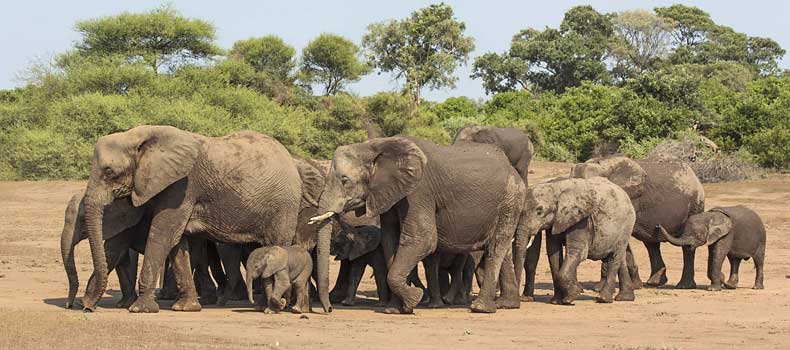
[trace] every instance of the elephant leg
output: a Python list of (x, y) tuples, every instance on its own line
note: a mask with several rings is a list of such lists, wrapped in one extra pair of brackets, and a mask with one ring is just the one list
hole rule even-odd
[(208, 244), (207, 239), (195, 237), (189, 237), (188, 241), (190, 252), (190, 260), (194, 273), (195, 280), (199, 286), (198, 290), (199, 300), (201, 305), (206, 305), (215, 304), (217, 300), (217, 291), (216, 286), (210, 276), (208, 256)]
[(726, 248), (721, 242), (716, 242), (708, 247), (709, 252), (708, 257), (708, 277), (710, 281), (710, 284), (708, 288), (709, 291), (721, 291), (722, 287), (722, 265), (727, 253)]
[(468, 254), (456, 254), (450, 267), (450, 285), (448, 291), (444, 294), (443, 299), (445, 303), (455, 305), (463, 305), (467, 303), (466, 295), (464, 292), (465, 288), (464, 279), (464, 271), (468, 257)]
[(604, 261), (601, 265), (600, 272), (600, 280), (594, 285), (593, 290), (597, 292), (600, 292), (604, 290), (605, 285), (608, 275), (609, 275), (608, 270), (609, 263), (608, 263)]
[[(420, 301), (423, 294), (423, 289), (407, 285), (407, 276), (414, 270), (418, 263), (434, 252), (438, 239), (435, 219), (435, 209), (430, 207), (427, 203), (415, 203), (415, 208), (402, 213), (400, 229), (397, 253), (394, 258), (392, 265), (388, 272), (387, 279), (388, 284), (393, 293), (397, 298), (392, 299), (389, 307), (384, 309), (384, 313), (399, 313), (410, 314)], [(400, 301), (400, 306), (395, 309), (393, 303)]]
[(680, 280), (677, 284), (675, 288), (680, 289), (695, 289), (697, 286), (695, 282), (694, 275), (695, 247), (684, 246), (682, 247), (683, 257), (683, 272)]
[[(104, 247), (107, 267), (110, 274), (116, 268), (124, 269), (118, 266), (120, 264), (126, 259), (128, 259), (128, 254), (130, 245), (129, 234), (128, 232), (124, 232), (110, 239), (104, 241)], [(86, 295), (98, 295), (97, 288), (96, 277), (93, 273), (89, 279), (86, 288)], [(124, 275), (124, 271), (116, 270), (122, 290), (129, 290), (128, 282), (129, 276)], [(134, 281), (132, 281), (131, 291), (134, 291)], [(87, 302), (83, 300), (83, 305), (87, 307), (85, 304)]]
[(360, 257), (350, 262), (351, 266), (348, 280), (347, 287), (346, 295), (342, 303), (343, 305), (347, 306), (351, 306), (355, 305), (356, 297), (357, 290), (365, 271), (366, 265), (366, 261), (365, 257)]
[(292, 287), (294, 293), (295, 299), (294, 305), (291, 310), (294, 313), (300, 314), (306, 312), (310, 312), (310, 304), (308, 286), (312, 271), (312, 269), (305, 269), (297, 276)]
[(274, 282), (272, 293), (268, 298), (268, 306), (266, 310), (263, 311), (266, 313), (275, 313), (280, 311), (287, 305), (287, 301), (283, 297), (288, 289), (290, 288), (290, 278), (287, 271), (281, 270), (274, 274), (273, 278)]
[[(577, 280), (577, 268), (580, 263), (587, 258), (590, 239), (590, 235), (587, 228), (579, 228), (565, 234), (566, 246), (566, 257), (561, 266), (558, 275), (558, 280), (560, 287), (564, 292), (565, 296), (562, 300), (562, 304), (571, 305), (577, 296), (583, 292)], [(617, 272), (616, 269), (608, 272), (609, 276)]]
[(535, 237), (532, 244), (527, 251), (527, 255), (524, 266), (526, 279), (521, 301), (530, 302), (534, 301), (535, 276), (540, 256), (540, 252), (542, 241), (542, 234), (538, 233)]
[[(613, 282), (616, 278), (616, 264), (616, 253), (612, 253), (602, 261), (602, 272), (606, 274), (600, 282), (599, 296), (596, 297), (596, 301), (602, 303), (612, 303), (614, 293)], [(606, 268), (603, 268), (605, 264)]]
[(130, 249), (122, 258), (119, 262), (116, 268), (116, 273), (118, 276), (122, 293), (122, 298), (115, 306), (119, 308), (127, 308), (136, 300), (137, 296), (135, 287), (136, 281), (137, 253)]
[(372, 266), (375, 279), (376, 287), (380, 306), (384, 306), (389, 302), (390, 294), (386, 279), (387, 277), (387, 269), (385, 260), (382, 252), (378, 249), (371, 253), (369, 264)]
[(754, 284), (753, 289), (764, 289), (764, 269), (765, 247), (765, 243), (761, 243), (758, 248), (757, 253), (753, 256), (756, 271), (755, 280)]
[(178, 294), (175, 279), (174, 272), (171, 264), (169, 260), (165, 260), (164, 265), (164, 269), (162, 286), (157, 293), (157, 300), (175, 300)]
[(171, 310), (176, 311), (200, 311), (202, 307), (198, 300), (197, 292), (195, 287), (194, 280), (191, 271), (190, 256), (188, 246), (187, 238), (182, 238), (175, 248), (173, 248), (170, 254), (171, 265), (172, 265), (179, 293), (178, 299), (171, 305)]
[(500, 295), (496, 300), (497, 308), (504, 309), (514, 309), (520, 307), (520, 300), (515, 275), (515, 270), (509, 267), (515, 267), (512, 258), (512, 250), (508, 250), (502, 263), (499, 274)]
[(224, 291), (227, 286), (227, 278), (224, 271), (222, 267), (221, 260), (218, 253), (216, 243), (211, 241), (207, 240), (206, 253), (207, 262), (211, 276), (216, 283), (217, 295), (222, 295)]
[(564, 291), (560, 288), (559, 277), (559, 271), (564, 262), (563, 243), (562, 245), (563, 238), (547, 232), (546, 235), (546, 250), (551, 272), (553, 284), (554, 294), (551, 300), (551, 304), (560, 304), (562, 300), (565, 296)]
[(258, 311), (265, 311), (268, 305), (268, 301), (274, 294), (273, 290), (274, 284), (274, 280), (273, 276), (266, 278), (261, 278), (263, 290), (262, 297), (257, 300), (255, 304), (255, 309)]
[(729, 279), (723, 285), (724, 288), (729, 289), (736, 289), (739, 281), (739, 276), (738, 278), (739, 271), (739, 267), (742, 259), (735, 257), (728, 257), (729, 262), (731, 266)]
[(440, 264), (437, 273), (438, 283), (439, 287), (440, 295), (442, 295), (442, 301), (449, 304), (449, 302), (445, 301), (445, 297), (448, 293), (450, 289), (451, 283), (451, 272)]
[(350, 274), (351, 267), (351, 263), (347, 259), (343, 259), (340, 264), (340, 268), (333, 288), (329, 294), (330, 300), (333, 303), (339, 303), (345, 299), (346, 299), (347, 292), (349, 283), (348, 282)]
[[(184, 191), (183, 186), (173, 184), (158, 195), (157, 207), (161, 208), (153, 219), (147, 241), (144, 259), (139, 281), (139, 297), (129, 308), (129, 312), (140, 313), (154, 313), (159, 311), (159, 306), (155, 298), (155, 287), (163, 268), (165, 260), (172, 249), (179, 242), (193, 208), (191, 204), (184, 203), (182, 198), (170, 194), (171, 191)], [(187, 259), (187, 269), (189, 264)]]
[(234, 244), (217, 243), (217, 249), (221, 260), (223, 264), (228, 282), (222, 294), (218, 295), (217, 305), (222, 306), (226, 305), (228, 301), (233, 300), (237, 287), (242, 279), (240, 268), (241, 264), (241, 246)]
[(626, 251), (626, 267), (628, 271), (629, 275), (629, 279), (631, 280), (632, 284), (632, 289), (641, 289), (643, 285), (641, 278), (638, 271), (638, 267), (633, 256), (633, 252), (632, 252), (630, 244), (629, 244)]
[(429, 308), (441, 308), (445, 306), (441, 297), (441, 289), (439, 281), (439, 267), (440, 253), (434, 253), (422, 260), (425, 269), (428, 291), (430, 298), (428, 305)]
[(660, 242), (643, 242), (648, 252), (651, 268), (651, 275), (646, 284), (655, 287), (667, 284), (666, 269), (660, 249)]

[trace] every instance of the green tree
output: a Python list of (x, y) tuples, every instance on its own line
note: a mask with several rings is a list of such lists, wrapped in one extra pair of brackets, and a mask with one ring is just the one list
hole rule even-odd
[(658, 16), (670, 21), (673, 25), (674, 30), (672, 34), (677, 45), (681, 47), (692, 47), (705, 41), (707, 31), (713, 27), (714, 23), (708, 13), (696, 7), (692, 7), (679, 4), (675, 4), (668, 7), (658, 7), (653, 10)]
[(288, 80), (296, 64), (294, 59), (295, 53), (294, 48), (285, 43), (281, 38), (273, 35), (269, 35), (263, 37), (240, 40), (234, 43), (230, 53), (231, 58), (243, 61), (250, 65), (258, 72), (264, 73), (277, 80)]
[(318, 83), (324, 86), (324, 95), (333, 95), (339, 92), (349, 83), (356, 82), (364, 75), (370, 72), (370, 68), (367, 64), (360, 62), (358, 57), (360, 50), (353, 42), (340, 36), (332, 34), (322, 34), (307, 45), (303, 50), (303, 56), (300, 71), (303, 80), (309, 83)]
[(634, 77), (647, 70), (653, 69), (670, 51), (672, 23), (665, 19), (645, 10), (634, 10), (619, 13), (612, 19), (617, 37), (612, 46), (612, 54), (616, 60), (616, 64), (613, 70), (616, 75), (622, 78)]
[(399, 21), (391, 20), (370, 25), (362, 43), (369, 53), (369, 60), (371, 65), (383, 72), (393, 72), (396, 79), (404, 78), (406, 82), (404, 90), (412, 99), (415, 104), (419, 104), (421, 99), (421, 90), (426, 86), (432, 89), (455, 86), (457, 79), (453, 74), (458, 64), (467, 62), (469, 54), (474, 48), (473, 39), (464, 35), (466, 24), (455, 19), (451, 6), (441, 3), (432, 5), (412, 13), (410, 17)]
[(156, 72), (162, 67), (172, 67), (189, 60), (207, 59), (222, 52), (215, 44), (215, 27), (206, 21), (184, 17), (172, 7), (166, 6), (144, 13), (123, 13), (119, 15), (81, 21), (76, 24), (75, 28), (82, 36), (82, 40), (75, 45), (81, 54), (102, 56), (123, 55), (129, 60), (142, 60)]
[(515, 57), (511, 57), (508, 52), (503, 54), (491, 53), (487, 53), (474, 59), (471, 78), (476, 79), (482, 79), (484, 88), (487, 94), (497, 93), (519, 89), (526, 89), (530, 86), (529, 75), (529, 63), (522, 59)]

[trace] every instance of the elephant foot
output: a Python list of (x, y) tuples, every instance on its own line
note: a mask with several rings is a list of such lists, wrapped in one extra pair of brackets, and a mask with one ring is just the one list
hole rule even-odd
[(683, 280), (683, 279), (675, 285), (675, 289), (696, 289), (697, 287), (696, 283), (692, 280)]
[(340, 303), (346, 298), (345, 294), (333, 291), (329, 293), (329, 298), (330, 302), (335, 303)]
[(127, 309), (133, 313), (159, 313), (159, 305), (155, 299), (151, 296), (149, 297), (145, 296), (141, 296)]
[(495, 313), (497, 309), (497, 303), (492, 300), (486, 300), (486, 298), (479, 297), (471, 304), (470, 308), (472, 312), (481, 313)]
[(764, 287), (763, 283), (757, 283), (751, 288), (756, 290), (760, 290), (764, 289)]
[(174, 290), (164, 289), (160, 289), (158, 293), (157, 294), (157, 299), (160, 300), (174, 300), (178, 298), (178, 292)]
[(574, 300), (583, 292), (583, 290), (577, 283), (573, 283), (567, 290), (566, 295), (562, 300), (562, 304), (567, 305), (572, 305)]
[(516, 309), (520, 308), (520, 298), (517, 296), (501, 296), (495, 300), (498, 309)]
[(355, 306), (356, 298), (344, 298), (340, 303), (345, 306)]
[(520, 300), (522, 302), (533, 302), (535, 301), (534, 296), (521, 295)]
[(263, 310), (263, 313), (268, 314), (276, 314), (279, 312), (271, 308), (267, 307)]
[(596, 302), (601, 303), (612, 303), (614, 299), (613, 296), (612, 291), (608, 289), (604, 289), (606, 290), (602, 290), (596, 298)]
[(640, 280), (642, 279), (632, 277), (631, 279), (632, 283), (631, 284), (631, 288), (635, 290), (638, 290), (643, 288), (643, 282)]
[(227, 297), (223, 295), (219, 295), (215, 303), (218, 306), (225, 306), (227, 303), (228, 299)]
[(722, 289), (721, 283), (710, 283), (712, 284), (708, 286), (707, 290), (710, 291), (721, 291)]
[(208, 296), (204, 296), (199, 298), (199, 301), (201, 305), (212, 305), (217, 304), (219, 298), (215, 295), (210, 295)]
[(615, 300), (618, 301), (634, 301), (635, 299), (635, 295), (633, 291), (634, 290), (626, 291), (622, 290), (616, 295)]
[(560, 295), (556, 294), (552, 296), (552, 297), (550, 300), (550, 304), (557, 305), (561, 305), (562, 303), (562, 298)]
[(413, 313), (413, 309), (418, 305), (423, 296), (423, 290), (419, 288), (415, 287), (406, 287), (406, 289), (401, 297), (402, 302), (401, 309), (401, 313)]
[(301, 307), (295, 305), (295, 306), (292, 307), (290, 311), (295, 314), (302, 314), (303, 312)]
[(736, 289), (739, 282), (737, 278), (733, 279), (734, 278), (730, 278), (728, 281), (723, 284), (723, 287), (726, 289)]
[(593, 290), (600, 293), (602, 290), (604, 286), (605, 281), (606, 280), (602, 279), (594, 285)]
[(442, 308), (446, 307), (446, 305), (441, 299), (434, 301), (433, 299), (435, 298), (431, 298), (431, 299), (427, 305), (427, 308), (433, 309)]
[(653, 274), (651, 276), (646, 283), (647, 285), (652, 287), (656, 287), (664, 285), (668, 282), (668, 280), (666, 276), (666, 267), (662, 267), (657, 271)]
[(137, 297), (136, 295), (132, 296), (125, 296), (117, 303), (116, 304), (116, 308), (128, 308), (136, 301)]
[(196, 312), (201, 311), (202, 307), (199, 302), (197, 297), (181, 297), (171, 306), (171, 310), (173, 311)]

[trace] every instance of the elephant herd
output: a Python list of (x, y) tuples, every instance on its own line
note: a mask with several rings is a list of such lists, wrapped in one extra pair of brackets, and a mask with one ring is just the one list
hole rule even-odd
[[(241, 132), (215, 139), (166, 126), (142, 126), (100, 138), (95, 145), (90, 176), (85, 192), (74, 196), (68, 205), (61, 240), (62, 257), (70, 285), (66, 307), (73, 307), (79, 285), (73, 251), (79, 241), (89, 239), (94, 269), (81, 302), (85, 311), (93, 311), (106, 288), (109, 271), (117, 270), (123, 299), (116, 305), (132, 312), (158, 312), (156, 285), (165, 279), (158, 299), (173, 298), (172, 311), (199, 311), (203, 305), (246, 299), (269, 314), (288, 308), (295, 313), (309, 311), (311, 298), (316, 297), (327, 314), (335, 303), (354, 305), (357, 288), (367, 265), (372, 267), (383, 313), (411, 313), (421, 301), (434, 308), (447, 304), (468, 304), (473, 312), (493, 313), (498, 309), (519, 308), (522, 301), (534, 301), (535, 272), (544, 239), (554, 287), (553, 304), (571, 304), (583, 290), (575, 275), (578, 264), (587, 259), (602, 261), (597, 302), (632, 301), (642, 284), (629, 243), (631, 236), (643, 242), (648, 251), (651, 269), (646, 285), (659, 286), (668, 282), (659, 243), (666, 242), (683, 247), (683, 274), (676, 288), (695, 288), (694, 261), (696, 248), (708, 244), (710, 291), (737, 287), (740, 260), (753, 258), (757, 269), (754, 288), (762, 289), (766, 230), (758, 215), (742, 205), (704, 210), (705, 192), (693, 171), (682, 163), (670, 161), (635, 161), (623, 156), (599, 157), (574, 166), (569, 176), (529, 186), (527, 176), (534, 149), (528, 136), (518, 129), (472, 126), (461, 129), (448, 147), (410, 136), (372, 138), (366, 142), (338, 147), (330, 165), (291, 155), (276, 139), (252, 132)], [(329, 255), (341, 261), (335, 288), (329, 290)], [(725, 283), (721, 269), (724, 257), (730, 258), (731, 275)], [(427, 285), (418, 278), (417, 265), (423, 263)], [(477, 279), (479, 294), (472, 298), (472, 280)], [(145, 254), (138, 270), (138, 253)], [(522, 274), (527, 280), (520, 294)], [(256, 290), (263, 294), (256, 303)]]

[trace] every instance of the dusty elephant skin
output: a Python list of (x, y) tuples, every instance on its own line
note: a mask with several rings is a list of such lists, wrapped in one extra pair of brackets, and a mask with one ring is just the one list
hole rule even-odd
[[(600, 302), (609, 303), (613, 301), (613, 287), (615, 279), (620, 278), (620, 291), (615, 300), (622, 301), (633, 301), (634, 297), (631, 283), (624, 263), (626, 251), (636, 217), (633, 207), (627, 194), (620, 187), (601, 177), (586, 179), (564, 179), (551, 181), (534, 186), (528, 190), (524, 215), (517, 235), (536, 235), (546, 229), (547, 249), (555, 293), (551, 303), (571, 304), (582, 291), (576, 273), (578, 265), (585, 259), (602, 260), (607, 266), (608, 275), (597, 299)], [(563, 256), (563, 244), (567, 250)]]
[[(661, 226), (656, 226), (663, 237), (673, 245), (696, 248), (708, 244), (708, 268), (707, 275), (711, 282), (708, 290), (715, 291), (720, 291), (722, 287), (729, 289), (737, 289), (739, 267), (742, 260), (754, 259), (756, 274), (753, 289), (763, 289), (766, 234), (765, 227), (759, 215), (749, 208), (740, 206), (714, 208), (704, 213), (691, 216), (685, 225), (681, 237), (673, 237)], [(725, 257), (729, 259), (731, 268), (729, 280), (723, 283), (722, 265)]]
[[(86, 309), (93, 309), (106, 287), (107, 267), (101, 242), (102, 222), (105, 206), (118, 198), (130, 197), (134, 206), (140, 206), (152, 200), (153, 215), (139, 282), (139, 298), (128, 308), (132, 312), (158, 312), (159, 306), (154, 297), (154, 288), (168, 253), (175, 269), (183, 272), (175, 273), (180, 295), (171, 309), (182, 311), (200, 310), (193, 279), (188, 278), (189, 258), (186, 241), (180, 239), (182, 235), (199, 233), (212, 240), (229, 243), (257, 243), (263, 245), (290, 245), (293, 240), (301, 195), (301, 183), (297, 169), (290, 155), (280, 143), (270, 137), (250, 132), (242, 132), (219, 138), (206, 137), (167, 126), (141, 126), (128, 131), (101, 137), (95, 145), (91, 173), (85, 194), (86, 222), (97, 281), (97, 288), (86, 292), (84, 300)], [(325, 310), (331, 308), (324, 285), (322, 299)], [(328, 256), (328, 236), (322, 246), (319, 236), (319, 256), (324, 247)]]
[(379, 227), (371, 225), (355, 226), (353, 230), (345, 229), (340, 233), (332, 237), (331, 246), (331, 252), (341, 263), (340, 268), (334, 288), (330, 293), (330, 299), (333, 303), (338, 302), (346, 306), (353, 306), (356, 302), (356, 293), (363, 276), (366, 266), (372, 266), (379, 302), (382, 306), (388, 304), (390, 292), (386, 282), (387, 266), (381, 246), (381, 231)]
[(247, 290), (250, 303), (255, 304), (253, 296), (252, 281), (259, 277), (263, 279), (266, 307), (263, 309), (263, 301), (255, 307), (262, 309), (266, 313), (276, 313), (282, 310), (288, 303), (285, 297), (291, 294), (287, 292), (291, 290), (296, 297), (295, 305), (291, 308), (293, 313), (301, 313), (310, 311), (308, 291), (307, 285), (311, 276), (313, 263), (309, 253), (301, 247), (295, 246), (284, 247), (274, 246), (257, 248), (250, 254), (247, 264)]
[[(389, 268), (387, 278), (388, 285), (395, 296), (384, 313), (411, 313), (422, 297), (421, 289), (407, 285), (407, 277), (419, 261), (436, 251), (460, 253), (485, 249), (486, 273), (480, 294), (470, 308), (477, 312), (495, 312), (497, 308), (519, 308), (519, 299), (510, 257), (511, 242), (523, 204), (525, 186), (500, 149), (493, 146), (473, 143), (443, 147), (412, 137), (392, 137), (371, 140), (363, 143), (339, 147), (335, 153), (325, 189), (319, 201), (320, 216), (313, 218), (316, 223), (333, 215), (354, 210), (372, 217), (380, 216), (382, 231), (382, 245)], [(496, 285), (501, 268), (504, 276), (502, 295), (496, 300)], [(318, 236), (328, 235), (330, 229), (325, 225), (321, 230), (326, 232)], [(319, 267), (329, 262), (319, 257)], [(507, 268), (502, 269), (505, 260)]]
[[(474, 125), (461, 128), (454, 137), (453, 144), (472, 142), (490, 144), (497, 146), (504, 152), (510, 163), (522, 179), (525, 185), (529, 185), (528, 178), (529, 166), (534, 154), (534, 148), (529, 136), (521, 130), (514, 128), (501, 128), (486, 126), (478, 126)], [(513, 261), (516, 266), (516, 282), (520, 285), (522, 270), (526, 273), (527, 282), (522, 295), (522, 301), (534, 301), (534, 282), (541, 244), (541, 237), (537, 236), (530, 247), (524, 261)]]
[[(574, 167), (571, 172), (572, 177), (587, 178), (598, 176), (605, 177), (622, 188), (628, 193), (636, 212), (637, 218), (632, 235), (644, 243), (650, 257), (651, 275), (646, 283), (651, 286), (660, 286), (667, 282), (665, 264), (661, 254), (660, 242), (665, 241), (655, 229), (656, 225), (661, 225), (672, 234), (679, 233), (689, 217), (704, 211), (705, 197), (704, 190), (699, 180), (690, 167), (679, 162), (664, 162), (634, 161), (624, 156), (612, 156), (591, 159)], [(677, 283), (676, 288), (687, 289), (697, 288), (694, 279), (694, 249), (684, 246), (683, 251), (684, 262), (681, 280)], [(637, 288), (641, 286), (641, 279), (630, 252), (627, 257), (631, 278)]]

